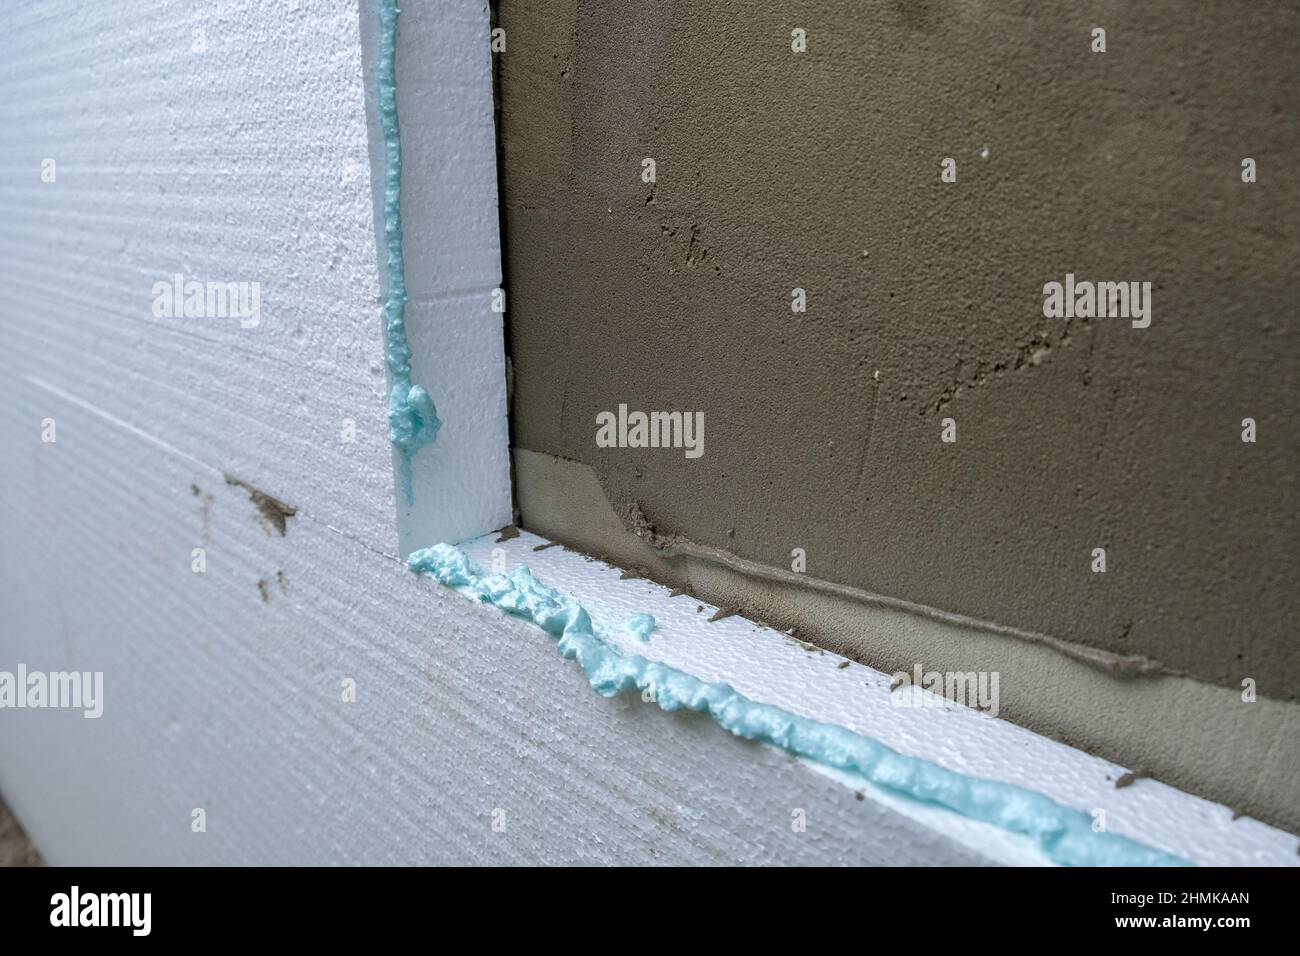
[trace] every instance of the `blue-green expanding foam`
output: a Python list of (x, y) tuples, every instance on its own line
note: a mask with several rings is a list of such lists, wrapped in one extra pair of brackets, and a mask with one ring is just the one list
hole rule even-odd
[(647, 614), (637, 614), (627, 621), (626, 630), (642, 642), (648, 641), (651, 634), (656, 629), (656, 622), (654, 616)]
[(517, 567), (508, 574), (485, 574), (457, 547), (441, 544), (411, 553), (407, 566), (471, 597), (531, 622), (556, 639), (563, 657), (577, 661), (592, 688), (607, 698), (634, 689), (666, 711), (684, 709), (707, 714), (738, 737), (759, 741), (861, 779), (888, 793), (939, 807), (1031, 839), (1047, 859), (1060, 865), (1111, 866), (1188, 865), (1184, 860), (1109, 832), (1095, 832), (1091, 815), (1059, 804), (1042, 794), (1011, 784), (971, 777), (919, 758), (904, 756), (873, 738), (746, 698), (725, 683), (707, 683), (684, 672), (620, 650), (599, 634), (583, 606), (536, 580), (526, 566)]
[(405, 314), (406, 295), (400, 209), (401, 157), (400, 135), (397, 110), (395, 69), (398, 11), (396, 0), (380, 0), (380, 42), (378, 62), (378, 97), (385, 152), (384, 189), (384, 227), (387, 256), (387, 293), (384, 309), (386, 356), (390, 386), (388, 413), (391, 441), (400, 456), (398, 483), (408, 504), (413, 502), (411, 460), (416, 451), (434, 441), (442, 424), (431, 398), (423, 387), (411, 382), (411, 352), (406, 335)]

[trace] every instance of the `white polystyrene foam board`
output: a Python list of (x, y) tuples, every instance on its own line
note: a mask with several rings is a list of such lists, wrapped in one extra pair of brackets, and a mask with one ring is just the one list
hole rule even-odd
[[(0, 788), (42, 853), (53, 864), (517, 864), (521, 863), (966, 864), (1005, 862), (1013, 850), (955, 836), (875, 800), (857, 801), (850, 790), (775, 751), (741, 741), (706, 721), (663, 713), (636, 698), (601, 699), (542, 631), (444, 589), (316, 516), (310, 496), (283, 536), (266, 531), (245, 493), (222, 482), (219, 471), (121, 421), (107, 420), (71, 392), (54, 395), (9, 378), (0, 383), (16, 414), (0, 418), (0, 443), (25, 449), (32, 421), (51, 413), (60, 421), (60, 442), (6, 459), (0, 549), (5, 627), (0, 633), (0, 664), (103, 671), (105, 714), (96, 721), (68, 711), (8, 710), (0, 721)], [(196, 543), (207, 548), (208, 573), (192, 574), (188, 556)], [(356, 702), (340, 698), (343, 678), (356, 681)], [(190, 831), (195, 808), (206, 811), (206, 832)], [(790, 826), (795, 809), (806, 812), (807, 831)]]
[[(223, 0), (202, 4), (136, 0), (90, 5), (68, 1), (0, 8), (0, 156), (0, 254), (5, 264), (0, 303), (9, 368), (20, 378), (30, 375), (266, 491), (293, 506), (311, 499), (315, 512), (379, 549), (396, 550), (392, 462), (388, 446), (362, 59), (355, 0), (270, 5), (257, 0)], [(255, 282), (260, 286), (260, 322), (246, 329), (233, 319), (159, 318), (152, 313), (152, 286), (177, 274), (202, 281)], [(45, 160), (55, 163), (55, 181), (40, 178)], [(350, 422), (355, 440), (340, 439)]]
[[(843, 657), (807, 647), (782, 633), (733, 615), (711, 623), (707, 620), (718, 608), (643, 579), (625, 579), (620, 569), (558, 547), (534, 550), (546, 540), (526, 533), (501, 543), (492, 535), (464, 545), (466, 552), (484, 567), (526, 565), (541, 581), (569, 595), (587, 609), (597, 627), (620, 649), (678, 669), (709, 682), (726, 682), (748, 698), (869, 736), (905, 755), (930, 761), (956, 772), (1034, 789), (1063, 805), (1092, 813), (1100, 809), (1110, 831), (1202, 865), (1298, 865), (1296, 837), (1251, 819), (1234, 817), (1232, 810), (1147, 778), (1117, 789), (1124, 768), (979, 711), (954, 704), (941, 707), (897, 707), (896, 694), (921, 691), (890, 691), (892, 676), (854, 662), (842, 669)], [(639, 613), (652, 614), (658, 626), (646, 643), (626, 631), (625, 621)]]

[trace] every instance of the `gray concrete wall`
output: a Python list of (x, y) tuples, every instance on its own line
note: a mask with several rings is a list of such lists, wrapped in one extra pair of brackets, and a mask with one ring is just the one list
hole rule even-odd
[[(1228, 688), (1252, 677), (1262, 695), (1292, 701), (1300, 687), (1297, 645), (1297, 427), (1292, 409), (1300, 375), (1296, 268), (1300, 207), (1294, 164), (1300, 145), (1292, 102), (1300, 81), (1300, 16), (1294, 3), (813, 3), (804, 5), (501, 1), (495, 14), (509, 41), (496, 63), (515, 447), (590, 467), (613, 510), (628, 519), (635, 503), (663, 542), (685, 539), (754, 566), (789, 569), (792, 548), (807, 550), (806, 576), (1096, 650), (1098, 661), (1128, 661)], [(704, 411), (705, 455), (692, 461), (677, 449), (598, 449), (595, 416), (618, 408)], [(1043, 285), (1069, 273), (1082, 279), (1151, 282), (1152, 322), (1043, 318)], [(525, 525), (565, 540), (554, 514), (575, 485), (545, 485), (542, 468), (517, 472)], [(807, 313), (791, 313), (792, 288), (807, 290)], [(1258, 161), (1258, 182), (1242, 183), (1242, 158)], [(1094, 26), (1106, 28), (1107, 52), (1089, 50)], [(1257, 420), (1258, 442), (1242, 443), (1243, 417)], [(807, 53), (791, 52), (793, 28), (807, 30)], [(957, 183), (940, 181), (943, 158), (957, 161)], [(957, 442), (940, 442), (943, 419), (956, 421)], [(653, 186), (640, 179), (645, 157), (658, 163)], [(1090, 569), (1096, 547), (1107, 549), (1107, 572)]]

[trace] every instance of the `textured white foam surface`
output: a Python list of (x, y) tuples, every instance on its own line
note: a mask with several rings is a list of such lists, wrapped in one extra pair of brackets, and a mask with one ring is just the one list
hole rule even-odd
[[(668, 589), (642, 579), (621, 579), (621, 570), (556, 547), (533, 551), (546, 540), (527, 533), (500, 545), (490, 536), (468, 544), (465, 550), (485, 567), (491, 567), (495, 549), (504, 549), (507, 567), (526, 564), (540, 580), (576, 598), (621, 649), (676, 668), (707, 681), (724, 681), (749, 698), (870, 736), (905, 755), (925, 759), (963, 774), (1025, 786), (1085, 812), (1103, 811), (1108, 830), (1203, 865), (1298, 865), (1297, 838), (1248, 818), (1232, 819), (1232, 810), (1145, 778), (1118, 790), (1114, 784), (1126, 769), (979, 711), (949, 703), (942, 707), (900, 707), (890, 690), (891, 676), (856, 663), (840, 669), (843, 658), (806, 647), (784, 634), (735, 616), (708, 623), (716, 608), (685, 595), (670, 598)], [(637, 613), (653, 614), (658, 627), (645, 644), (624, 630), (626, 620)]]

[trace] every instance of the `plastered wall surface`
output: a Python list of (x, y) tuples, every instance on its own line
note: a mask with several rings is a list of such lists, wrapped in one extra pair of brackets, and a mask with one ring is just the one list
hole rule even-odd
[[(1287, 106), (1300, 78), (1300, 13), (1289, 3), (1218, 4), (818, 3), (795, 11), (755, 4), (502, 3), (496, 14), (510, 41), (497, 63), (515, 446), (591, 468), (612, 509), (626, 519), (635, 503), (656, 532), (786, 570), (794, 547), (806, 550), (808, 576), (1044, 635), (1230, 689), (1250, 677), (1262, 696), (1291, 701), (1300, 689), (1300, 654), (1296, 651), (1297, 427), (1289, 410), (1300, 379), (1300, 346), (1293, 317), (1300, 199), (1291, 158), (1300, 146)], [(1042, 286), (1070, 274), (1086, 280), (1151, 282), (1151, 325), (1139, 329), (1123, 318), (1044, 319)], [(705, 412), (704, 456), (689, 460), (680, 449), (597, 448), (596, 415), (629, 409)], [(523, 524), (565, 538), (556, 515), (573, 493), (535, 470)], [(614, 554), (615, 544), (573, 535), (573, 543)], [(791, 29), (806, 29), (807, 52), (791, 52)], [(807, 312), (791, 312), (793, 288), (806, 290)], [(1095, 26), (1106, 29), (1106, 52), (1090, 51)], [(1242, 182), (1244, 157), (1257, 161), (1257, 182)], [(1257, 442), (1241, 441), (1245, 417), (1257, 422)], [(941, 181), (943, 159), (955, 160), (956, 182)], [(1106, 548), (1106, 573), (1091, 570), (1097, 547)], [(644, 159), (656, 160), (655, 182), (642, 181)], [(955, 422), (956, 442), (940, 441), (946, 418)]]

